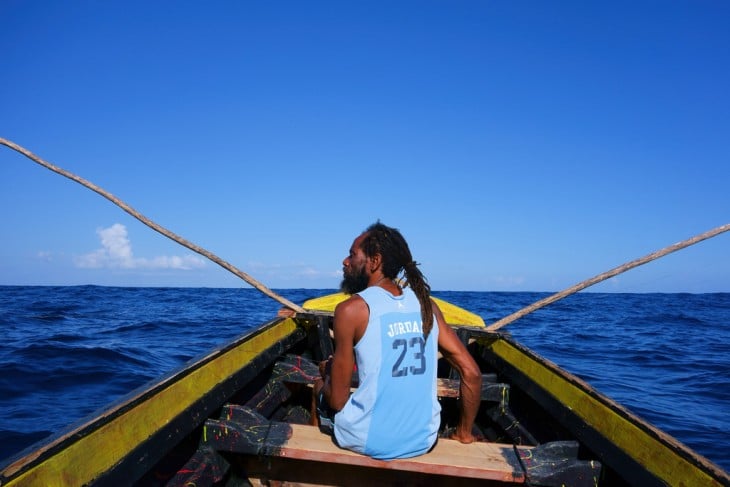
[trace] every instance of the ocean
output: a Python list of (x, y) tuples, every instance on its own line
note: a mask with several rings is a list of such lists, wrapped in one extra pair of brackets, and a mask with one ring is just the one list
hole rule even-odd
[[(0, 464), (42, 439), (72, 425), (137, 388), (273, 317), (281, 305), (253, 289), (125, 288), (90, 286), (54, 287), (0, 286), (0, 331), (3, 345), (0, 349)], [(611, 294), (583, 292), (568, 297), (512, 323), (503, 329), (529, 348), (588, 382), (589, 384), (725, 469), (730, 468), (730, 293), (698, 294)], [(503, 292), (433, 292), (436, 296), (480, 314), (489, 324), (549, 295), (545, 293)], [(276, 292), (297, 303), (334, 290), (289, 289)]]

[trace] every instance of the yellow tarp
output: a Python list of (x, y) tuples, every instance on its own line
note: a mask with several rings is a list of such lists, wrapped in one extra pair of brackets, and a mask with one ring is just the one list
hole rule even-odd
[[(441, 310), (447, 323), (453, 325), (463, 325), (485, 327), (485, 322), (481, 317), (464, 309), (452, 304), (438, 298), (432, 297)], [(326, 311), (333, 312), (337, 305), (349, 297), (349, 295), (342, 293), (336, 293), (308, 300), (302, 305), (305, 309), (321, 311)]]

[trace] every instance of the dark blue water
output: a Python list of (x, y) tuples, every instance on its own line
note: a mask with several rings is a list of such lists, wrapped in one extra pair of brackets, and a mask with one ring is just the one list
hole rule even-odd
[[(0, 459), (12, 456), (35, 442), (83, 418), (158, 376), (272, 318), (281, 305), (252, 289), (116, 288), (90, 286), (72, 287), (0, 287), (0, 331), (3, 345), (0, 349)], [(514, 322), (506, 328), (520, 342), (578, 376), (640, 416), (674, 436), (725, 469), (730, 471), (730, 294), (604, 294), (576, 294)], [(537, 293), (437, 292), (436, 296), (476, 312), (490, 323), (547, 296)], [(331, 292), (326, 290), (282, 290), (278, 292), (296, 303)]]

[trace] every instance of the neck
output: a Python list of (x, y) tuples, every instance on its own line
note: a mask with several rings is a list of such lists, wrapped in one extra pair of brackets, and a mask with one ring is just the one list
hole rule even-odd
[(386, 276), (382, 276), (382, 277), (373, 283), (372, 282), (371, 287), (380, 285), (380, 283), (387, 279)]
[(396, 296), (400, 295), (402, 292), (399, 286), (397, 285), (390, 279), (385, 276), (378, 279), (370, 285), (370, 287), (379, 286), (393, 295)]

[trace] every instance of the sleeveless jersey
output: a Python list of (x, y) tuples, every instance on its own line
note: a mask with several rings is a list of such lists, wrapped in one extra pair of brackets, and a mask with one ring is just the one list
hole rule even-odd
[(440, 424), (440, 406), (436, 393), (438, 328), (436, 321), (426, 341), (423, 336), (420, 303), (411, 288), (404, 288), (402, 296), (393, 296), (381, 287), (373, 286), (358, 294), (365, 300), (369, 308), (369, 320), (365, 332), (354, 348), (360, 384), (340, 412), (335, 415), (334, 432), (338, 445), (378, 459), (409, 458), (426, 452), (435, 444)]

